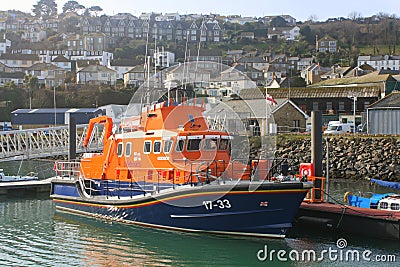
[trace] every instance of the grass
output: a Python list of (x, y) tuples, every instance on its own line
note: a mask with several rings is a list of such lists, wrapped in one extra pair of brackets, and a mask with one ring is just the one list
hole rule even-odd
[[(374, 47), (376, 48), (375, 53), (377, 55), (393, 54), (392, 53), (392, 51), (389, 51), (389, 45), (366, 45), (364, 46), (360, 46), (358, 47), (360, 56), (361, 55), (374, 55)], [(397, 55), (400, 54), (400, 45), (396, 45), (396, 49), (395, 50)], [(393, 45), (390, 45), (390, 49), (393, 50)]]

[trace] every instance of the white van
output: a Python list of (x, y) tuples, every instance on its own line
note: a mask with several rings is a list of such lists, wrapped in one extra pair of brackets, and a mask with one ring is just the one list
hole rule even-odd
[(353, 132), (353, 124), (345, 123), (343, 123), (339, 121), (330, 121), (327, 128), (324, 132), (326, 134), (334, 134), (349, 133)]

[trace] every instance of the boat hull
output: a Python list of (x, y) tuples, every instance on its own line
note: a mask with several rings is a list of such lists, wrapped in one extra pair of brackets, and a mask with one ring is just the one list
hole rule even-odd
[(234, 185), (224, 185), (182, 186), (152, 195), (128, 197), (85, 197), (79, 186), (79, 182), (59, 180), (55, 179), (52, 183), (52, 197), (58, 210), (72, 212), (90, 216), (119, 221), (125, 223), (168, 229), (187, 231), (256, 236), (279, 237), (284, 237), (290, 227), (301, 203), (309, 188), (300, 182), (276, 183), (259, 183), (255, 184), (250, 182), (241, 183)]

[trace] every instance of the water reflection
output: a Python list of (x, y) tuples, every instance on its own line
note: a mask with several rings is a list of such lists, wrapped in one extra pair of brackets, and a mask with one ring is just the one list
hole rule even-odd
[[(279, 262), (276, 257), (273, 262), (257, 260), (257, 252), (267, 246), (269, 250), (284, 251), (312, 249), (319, 252), (330, 247), (336, 248), (336, 241), (340, 238), (345, 238), (349, 244), (348, 248), (360, 250), (369, 249), (375, 254), (397, 254), (397, 263), (379, 264), (368, 264), (372, 266), (397, 266), (400, 259), (400, 242), (369, 239), (341, 233), (326, 234), (310, 229), (301, 229), (296, 232), (291, 231), (289, 237), (283, 240), (256, 238), (239, 238), (201, 234), (192, 234), (159, 230), (115, 223), (55, 211), (54, 205), (47, 194), (0, 196), (0, 266), (162, 266), (263, 266), (267, 265), (280, 266), (326, 266), (330, 265), (341, 266), (364, 266), (366, 262), (331, 262), (327, 261), (317, 262)], [(386, 190), (376, 186), (371, 186), (366, 182), (337, 182), (331, 184), (332, 196), (338, 199), (342, 199), (343, 193), (349, 190), (355, 193), (359, 190), (380, 192)]]

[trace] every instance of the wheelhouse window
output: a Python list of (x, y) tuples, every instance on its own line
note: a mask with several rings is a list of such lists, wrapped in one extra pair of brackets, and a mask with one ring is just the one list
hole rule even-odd
[(229, 144), (230, 140), (228, 139), (221, 139), (219, 143), (218, 149), (221, 150), (227, 150), (229, 148)]
[(145, 141), (144, 144), (144, 154), (149, 154), (151, 152), (151, 148), (152, 142), (150, 141)]
[(126, 158), (127, 157), (131, 156), (131, 152), (132, 144), (133, 143), (130, 142), (126, 143), (125, 154)]
[(167, 154), (169, 153), (172, 147), (172, 145), (173, 141), (171, 140), (165, 140), (164, 143), (164, 153)]
[(122, 156), (123, 152), (123, 143), (121, 142), (122, 143), (118, 143), (117, 148), (117, 156), (120, 157)]
[(177, 142), (175, 150), (178, 152), (182, 152), (184, 148), (185, 144), (185, 140), (183, 139), (179, 139)]
[(162, 153), (161, 152), (161, 141), (155, 141), (154, 144), (153, 152), (156, 154)]
[(189, 139), (187, 145), (187, 150), (190, 151), (198, 151), (200, 148), (201, 139)]
[(208, 138), (206, 137), (203, 144), (203, 149), (209, 151), (216, 150), (216, 149), (218, 145), (218, 138)]

